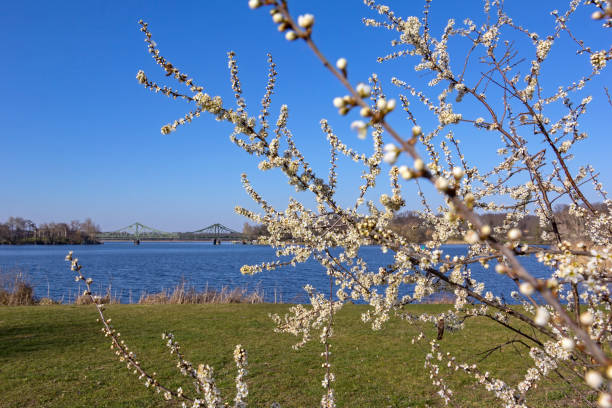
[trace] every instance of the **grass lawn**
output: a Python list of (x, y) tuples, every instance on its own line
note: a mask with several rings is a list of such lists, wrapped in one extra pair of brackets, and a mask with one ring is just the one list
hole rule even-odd
[[(161, 382), (183, 389), (193, 395), (191, 381), (177, 372), (174, 357), (169, 354), (160, 335), (164, 330), (172, 331), (181, 345), (186, 358), (194, 364), (205, 363), (214, 367), (217, 382), (226, 400), (233, 400), (235, 369), (232, 355), (235, 344), (241, 343), (249, 353), (249, 406), (266, 407), (275, 400), (285, 407), (318, 407), (323, 390), (321, 383), (324, 372), (321, 367), (323, 347), (317, 339), (300, 351), (290, 349), (299, 340), (291, 335), (273, 333), (268, 313), (287, 311), (288, 305), (205, 304), (201, 305), (112, 305), (107, 307), (107, 315), (146, 369), (157, 372)], [(0, 407), (142, 407), (173, 406), (148, 389), (118, 361), (109, 348), (110, 342), (101, 332), (94, 306), (55, 306), (0, 307)], [(364, 306), (348, 305), (336, 318), (335, 336), (332, 340), (332, 366), (337, 378), (335, 385), (338, 407), (443, 407), (423, 365), (429, 346), (427, 341), (411, 345), (411, 339), (420, 331), (400, 320), (391, 320), (382, 331), (374, 332), (359, 320)], [(493, 353), (482, 362), (479, 353), (517, 337), (484, 318), (466, 320), (466, 330), (456, 333), (446, 333), (441, 343), (441, 352), (449, 351), (461, 361), (474, 363), (514, 386), (533, 363), (525, 347), (508, 345)], [(528, 401), (532, 407), (562, 407), (583, 406), (557, 374), (553, 374), (530, 392)], [(471, 378), (461, 373), (448, 382), (461, 406), (475, 407), (500, 406), (499, 401)], [(413, 311), (439, 311), (450, 306), (440, 305), (412, 306)], [(426, 335), (435, 336), (435, 327), (426, 326)]]

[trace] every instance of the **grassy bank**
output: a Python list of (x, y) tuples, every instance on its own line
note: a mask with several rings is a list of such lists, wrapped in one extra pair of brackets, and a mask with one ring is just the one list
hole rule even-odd
[[(191, 382), (185, 377), (180, 377), (160, 335), (165, 329), (174, 332), (188, 359), (194, 363), (206, 363), (214, 367), (218, 384), (227, 400), (233, 399), (235, 370), (232, 354), (235, 344), (241, 343), (249, 353), (249, 402), (252, 407), (266, 406), (277, 400), (284, 407), (317, 407), (322, 393), (321, 344), (315, 341), (300, 352), (293, 351), (290, 346), (298, 341), (294, 336), (273, 333), (268, 313), (287, 311), (289, 305), (255, 304), (206, 304), (201, 305), (108, 305), (107, 313), (126, 342), (148, 369), (155, 372), (174, 387), (182, 385), (185, 390), (192, 390)], [(101, 334), (94, 306), (58, 305), (54, 306), (0, 307), (0, 407), (146, 407), (169, 406), (147, 389), (114, 358), (107, 339)], [(358, 319), (365, 307), (349, 305), (337, 317), (336, 335), (333, 340), (333, 370), (337, 377), (335, 386), (339, 407), (410, 407), (443, 406), (423, 367), (423, 358), (430, 350), (427, 342), (411, 345), (411, 339), (419, 332), (400, 320), (391, 321), (381, 332), (373, 332)], [(515, 338), (483, 318), (467, 320), (465, 332), (444, 334), (441, 351), (451, 351), (460, 361), (477, 362), (484, 356), (476, 354)], [(532, 363), (526, 349), (509, 345), (492, 354), (478, 365), (514, 385)], [(580, 402), (571, 400), (570, 391), (555, 374), (544, 381), (538, 389), (531, 392), (536, 398), (530, 406), (549, 407), (583, 406)], [(462, 406), (480, 407), (501, 405), (472, 379), (460, 374), (449, 382)], [(438, 311), (448, 307), (444, 305), (414, 306), (414, 311)], [(426, 334), (435, 336), (433, 327), (427, 327)]]

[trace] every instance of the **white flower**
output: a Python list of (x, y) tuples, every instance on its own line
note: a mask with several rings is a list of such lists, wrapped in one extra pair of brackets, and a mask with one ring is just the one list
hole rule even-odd
[(544, 60), (548, 54), (552, 45), (552, 41), (550, 40), (541, 40), (537, 42), (536, 52), (537, 58), (540, 60)]
[(303, 28), (306, 29), (311, 28), (314, 23), (314, 16), (311, 14), (307, 14), (303, 15), (298, 16), (298, 25)]
[(387, 143), (383, 148), (384, 151), (387, 152), (394, 152), (399, 154), (400, 150), (396, 145), (392, 143)]
[(341, 70), (345, 70), (347, 66), (347, 60), (344, 58), (339, 58), (336, 62), (336, 67)]
[(569, 338), (566, 337), (561, 340), (561, 344), (562, 348), (568, 351), (570, 351), (574, 349), (575, 343), (573, 339)]
[(249, 0), (248, 5), (251, 9), (255, 9), (261, 6), (262, 5), (260, 0)]
[(534, 323), (539, 326), (545, 326), (548, 322), (550, 318), (550, 315), (548, 311), (545, 307), (538, 307), (535, 318), (534, 319)]
[(367, 136), (367, 125), (364, 121), (360, 120), (356, 120), (351, 123), (351, 129), (356, 130), (358, 133), (358, 138), (361, 139), (365, 139)]
[(591, 54), (590, 61), (593, 66), (596, 70), (600, 70), (606, 66), (607, 58), (607, 54), (605, 50), (601, 50), (601, 51)]
[(453, 176), (456, 180), (460, 180), (463, 177), (464, 173), (463, 169), (459, 167), (454, 167), (452, 171), (453, 175)]
[(403, 165), (401, 166), (400, 166), (398, 170), (401, 177), (406, 180), (413, 178), (413, 174), (412, 172), (407, 166)]
[(142, 84), (146, 84), (147, 80), (146, 76), (144, 72), (145, 71), (139, 70), (136, 76), (137, 80)]
[(387, 102), (385, 98), (381, 98), (379, 99), (378, 99), (376, 104), (377, 108), (381, 111), (385, 111), (387, 107)]
[(369, 85), (362, 83), (360, 83), (356, 86), (356, 90), (357, 92), (362, 98), (369, 97), (371, 93), (371, 88)]
[(334, 107), (339, 108), (343, 107), (344, 105), (344, 101), (342, 97), (336, 97), (333, 99), (333, 103)]
[(385, 145), (383, 149), (385, 153), (383, 157), (383, 161), (389, 164), (394, 164), (400, 152), (400, 150), (397, 146), (392, 143), (390, 143)]
[(564, 153), (568, 151), (572, 144), (572, 142), (570, 141), (564, 141), (560, 147), (558, 148), (559, 152)]

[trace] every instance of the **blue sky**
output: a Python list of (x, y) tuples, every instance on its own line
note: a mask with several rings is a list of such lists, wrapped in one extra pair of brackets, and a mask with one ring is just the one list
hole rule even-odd
[[(232, 103), (226, 54), (230, 49), (236, 51), (245, 95), (252, 111), (256, 112), (265, 87), (267, 69), (266, 52), (271, 52), (278, 66), (279, 76), (273, 106), (273, 116), (284, 102), (290, 106), (290, 129), (315, 168), (325, 176), (329, 150), (319, 126), (320, 118), (328, 118), (341, 137), (352, 146), (367, 151), (370, 144), (357, 139), (348, 126), (356, 117), (340, 118), (331, 104), (332, 97), (346, 93), (301, 42), (289, 43), (277, 31), (266, 9), (251, 11), (244, 1), (183, 1), (181, 2), (125, 1), (2, 2), (0, 6), (0, 31), (2, 45), (0, 121), (2, 198), (0, 202), (0, 222), (11, 216), (21, 216), (37, 222), (62, 221), (90, 217), (106, 230), (113, 230), (137, 221), (168, 231), (192, 231), (217, 222), (239, 229), (245, 220), (232, 212), (236, 204), (254, 208), (240, 184), (240, 173), (247, 172), (256, 188), (273, 203), (282, 207), (293, 193), (280, 174), (258, 172), (256, 161), (229, 142), (230, 127), (206, 116), (168, 136), (160, 135), (160, 126), (185, 114), (190, 106), (146, 91), (134, 78), (140, 68), (153, 80), (165, 80), (162, 72), (149, 57), (137, 23), (140, 18), (148, 22), (161, 51), (170, 61), (203, 83), (208, 93), (222, 96), (227, 104)], [(341, 56), (348, 58), (350, 78), (353, 82), (365, 81), (372, 72), (378, 73), (385, 88), (394, 93), (389, 81), (393, 75), (419, 85), (430, 80), (412, 70), (414, 60), (405, 59), (380, 65), (375, 58), (391, 51), (392, 32), (364, 27), (360, 18), (376, 16), (359, 1), (298, 1), (290, 2), (293, 14), (314, 13), (316, 20), (314, 38), (332, 61)], [(609, 129), (601, 118), (609, 116), (610, 107), (605, 105), (602, 84), (611, 83), (609, 74), (587, 91), (596, 99), (585, 121), (585, 129), (592, 135), (585, 144), (576, 147), (576, 164), (590, 162), (603, 174), (602, 180), (609, 185), (612, 166), (608, 157)], [(554, 24), (546, 11), (554, 7), (565, 11), (566, 1), (529, 2), (508, 0), (508, 13), (526, 26), (545, 36)], [(553, 51), (548, 69), (551, 91), (570, 72), (572, 80), (588, 72), (588, 65), (564, 59), (575, 48), (565, 39)], [(480, 23), (480, 1), (460, 2), (435, 0), (432, 17), (439, 33), (449, 16), (461, 21), (469, 15)], [(599, 24), (588, 19), (591, 10), (585, 10), (574, 17), (581, 22), (575, 25), (579, 36), (587, 37), (596, 50), (610, 46)], [(473, 129), (456, 132), (469, 151), (483, 161), (484, 167), (492, 165), (496, 157), (484, 150), (483, 134), (475, 134)], [(340, 202), (351, 203), (360, 171), (349, 163), (341, 173)], [(421, 1), (388, 1), (400, 16), (420, 15)], [(403, 132), (412, 127), (398, 111), (391, 121)], [(409, 208), (419, 206), (414, 188), (405, 190)], [(423, 115), (423, 127), (435, 123), (435, 118)], [(382, 192), (389, 183), (381, 178)]]

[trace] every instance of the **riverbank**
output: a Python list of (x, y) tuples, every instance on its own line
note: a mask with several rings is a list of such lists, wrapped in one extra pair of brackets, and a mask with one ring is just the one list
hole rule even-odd
[(22, 239), (24, 240), (12, 241), (4, 241), (0, 242), (0, 245), (13, 246), (38, 245), (45, 245), (43, 246), (52, 245), (99, 245), (104, 242), (97, 240), (66, 240), (60, 239), (56, 240), (52, 240)]
[[(236, 374), (232, 355), (235, 344), (242, 344), (248, 353), (249, 406), (269, 406), (273, 400), (285, 407), (318, 406), (322, 392), (321, 345), (316, 338), (300, 352), (290, 349), (299, 339), (289, 335), (272, 333), (273, 325), (268, 313), (285, 313), (290, 305), (207, 304), (201, 305), (107, 305), (107, 316), (145, 367), (158, 373), (159, 379), (175, 388), (181, 386), (192, 394), (191, 381), (177, 373), (174, 357), (169, 354), (159, 334), (170, 329), (181, 345), (186, 358), (195, 364), (204, 363), (214, 367), (218, 386), (229, 401), (235, 394), (234, 378)], [(109, 348), (109, 340), (101, 334), (95, 307), (60, 306), (0, 307), (0, 408), (55, 407), (167, 407), (161, 396), (151, 392), (119, 362)], [(331, 368), (338, 378), (334, 385), (339, 407), (409, 407), (443, 406), (422, 363), (430, 348), (427, 341), (411, 344), (411, 339), (419, 334), (418, 328), (394, 318), (380, 332), (374, 332), (359, 320), (365, 306), (348, 305), (337, 315)], [(450, 351), (458, 360), (478, 364), (481, 369), (516, 384), (533, 363), (526, 349), (506, 345), (483, 360), (482, 353), (515, 337), (500, 330), (486, 318), (467, 319), (465, 331), (445, 334), (440, 351)], [(472, 379), (460, 374), (448, 380), (459, 405), (469, 407), (498, 406), (499, 402)], [(571, 391), (552, 375), (534, 391), (532, 407), (556, 407), (581, 406), (580, 402), (571, 400)], [(439, 312), (449, 307), (444, 305), (410, 306), (410, 312)], [(435, 337), (435, 327), (424, 326), (426, 335)]]

